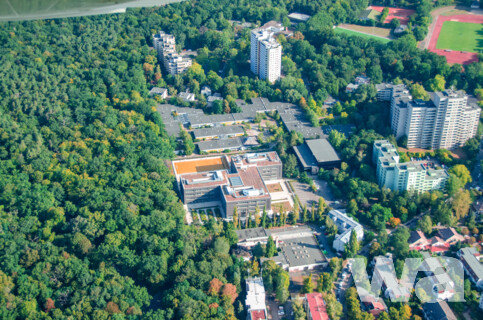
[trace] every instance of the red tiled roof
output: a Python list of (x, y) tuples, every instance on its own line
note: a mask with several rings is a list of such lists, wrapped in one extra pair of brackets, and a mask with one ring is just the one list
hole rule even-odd
[(321, 293), (312, 293), (306, 295), (307, 301), (309, 307), (309, 311), (311, 315), (312, 320), (329, 320), (329, 318), (326, 310), (326, 306)]
[(264, 310), (254, 310), (250, 311), (251, 316), (251, 320), (264, 320), (266, 319), (265, 312)]

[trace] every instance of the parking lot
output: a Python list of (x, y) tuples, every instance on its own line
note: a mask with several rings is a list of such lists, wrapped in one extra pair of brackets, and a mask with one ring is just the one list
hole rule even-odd
[(317, 176), (311, 176), (318, 188), (317, 192), (313, 192), (311, 187), (307, 184), (294, 180), (292, 180), (292, 184), (294, 188), (295, 193), (297, 194), (302, 205), (306, 204), (309, 209), (313, 203), (317, 205), (320, 197), (324, 197), (326, 204), (336, 209), (340, 204), (334, 197), (326, 181), (318, 179)]

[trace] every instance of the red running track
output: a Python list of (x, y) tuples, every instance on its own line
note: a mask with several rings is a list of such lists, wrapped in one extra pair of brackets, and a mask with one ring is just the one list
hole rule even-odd
[(477, 53), (457, 51), (446, 51), (443, 49), (436, 49), (436, 45), (441, 31), (442, 26), (445, 21), (452, 21), (472, 23), (483, 23), (483, 15), (475, 15), (467, 14), (465, 15), (441, 16), (437, 16), (437, 20), (428, 46), (428, 50), (442, 56), (446, 57), (448, 63), (468, 64), (473, 62), (477, 62), (478, 58)]
[[(410, 16), (415, 13), (415, 10), (398, 8), (387, 7), (389, 11), (389, 13), (384, 23), (388, 23), (392, 21), (392, 20), (396, 18), (400, 20), (401, 24), (407, 24), (409, 20), (409, 16)], [(381, 6), (370, 6), (370, 8), (382, 13), (382, 12), (385, 7)]]

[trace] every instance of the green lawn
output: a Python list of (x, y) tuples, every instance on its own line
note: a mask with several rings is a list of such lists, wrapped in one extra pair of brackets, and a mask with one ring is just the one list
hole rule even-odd
[(391, 41), (391, 40), (384, 38), (379, 37), (359, 32), (346, 29), (336, 28), (335, 31), (337, 33), (345, 34), (351, 36), (356, 36), (368, 39), (374, 39), (384, 43), (387, 43)]
[(470, 52), (477, 52), (483, 50), (483, 24), (449, 21), (443, 22), (443, 25), (436, 46), (437, 49), (447, 49)]

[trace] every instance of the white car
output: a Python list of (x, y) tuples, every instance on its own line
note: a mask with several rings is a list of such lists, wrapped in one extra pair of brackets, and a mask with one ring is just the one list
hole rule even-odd
[(279, 306), (278, 315), (281, 316), (285, 315), (284, 308), (283, 306)]

